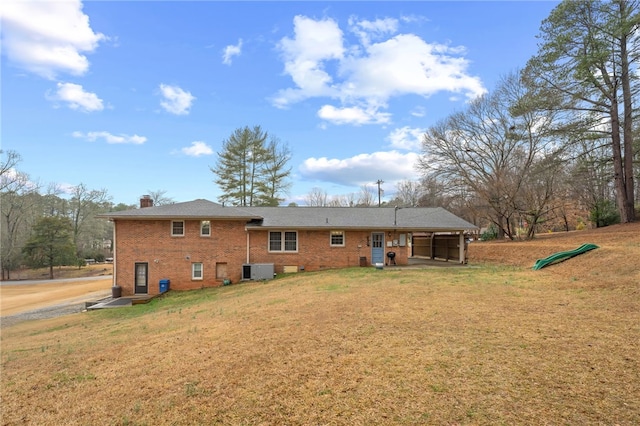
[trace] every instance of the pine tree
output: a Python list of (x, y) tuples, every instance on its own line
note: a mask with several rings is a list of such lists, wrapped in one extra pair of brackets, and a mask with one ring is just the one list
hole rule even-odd
[(634, 222), (634, 158), (633, 95), (638, 91), (637, 80), (632, 76), (635, 65), (630, 65), (640, 56), (640, 45), (637, 41), (637, 31), (640, 26), (640, 4), (637, 0), (595, 1), (577, 1), (565, 0), (559, 4), (542, 24), (538, 54), (529, 60), (524, 75), (536, 91), (539, 99), (543, 99), (544, 108), (573, 114), (575, 123), (586, 131), (609, 133), (616, 201), (622, 222)]
[(290, 157), (288, 149), (278, 144), (277, 139), (272, 137), (268, 144), (269, 135), (258, 126), (251, 128), (246, 126), (235, 130), (229, 138), (225, 140), (216, 165), (209, 169), (217, 176), (214, 182), (222, 189), (223, 195), (217, 198), (219, 202), (240, 206), (278, 205), (281, 200), (280, 195), (287, 189), (289, 184), (286, 180), (290, 174), (287, 164)]
[(53, 267), (56, 266), (73, 264), (76, 259), (75, 252), (75, 247), (73, 243), (73, 229), (71, 221), (67, 218), (63, 217), (43, 217), (38, 221), (34, 227), (32, 236), (26, 244), (23, 250), (29, 265), (33, 267), (49, 267), (49, 278), (53, 280)]

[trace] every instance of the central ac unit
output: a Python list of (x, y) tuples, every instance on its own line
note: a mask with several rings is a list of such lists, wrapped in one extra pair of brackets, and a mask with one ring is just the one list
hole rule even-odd
[(253, 264), (243, 264), (242, 271), (242, 280), (268, 280), (274, 278), (274, 263), (255, 263)]

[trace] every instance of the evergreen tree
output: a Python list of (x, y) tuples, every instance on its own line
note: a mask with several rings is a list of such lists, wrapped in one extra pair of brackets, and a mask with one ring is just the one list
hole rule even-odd
[(76, 259), (73, 241), (73, 227), (72, 223), (68, 218), (60, 217), (43, 217), (36, 224), (33, 229), (31, 238), (27, 242), (23, 250), (25, 256), (29, 265), (34, 268), (41, 267), (49, 267), (49, 279), (54, 279), (53, 270), (53, 266), (69, 265), (74, 263)]
[(609, 137), (610, 154), (613, 165), (616, 202), (622, 222), (632, 222), (635, 218), (634, 208), (633, 131), (634, 109), (632, 103), (634, 94), (639, 90), (638, 79), (634, 76), (635, 62), (640, 54), (640, 45), (637, 41), (637, 31), (640, 26), (640, 6), (638, 0), (618, 0), (610, 2), (565, 0), (557, 6), (542, 24), (540, 37), (542, 41), (537, 55), (528, 62), (524, 75), (536, 92), (541, 108), (565, 112), (567, 116), (564, 126), (565, 132), (572, 127), (580, 127), (584, 132), (603, 133)]
[(286, 180), (290, 174), (290, 169), (286, 166), (290, 156), (287, 146), (281, 146), (273, 136), (267, 144), (269, 136), (259, 125), (252, 128), (246, 127), (236, 129), (230, 137), (224, 141), (216, 166), (209, 169), (217, 176), (214, 182), (223, 190), (223, 195), (218, 197), (218, 201), (238, 206), (279, 205), (281, 194), (288, 188), (289, 184)]
[(279, 144), (277, 138), (272, 138), (267, 146), (265, 159), (262, 169), (262, 178), (260, 184), (261, 189), (257, 205), (276, 206), (284, 199), (279, 196), (283, 193), (287, 191), (292, 184), (286, 180), (290, 175), (291, 168), (286, 165), (291, 157), (290, 152), (287, 146)]

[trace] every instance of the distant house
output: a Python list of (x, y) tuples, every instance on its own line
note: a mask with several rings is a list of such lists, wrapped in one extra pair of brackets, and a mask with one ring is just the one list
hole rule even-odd
[[(466, 258), (464, 233), (477, 227), (442, 208), (405, 208), (383, 207), (356, 208), (340, 207), (227, 207), (204, 199), (154, 207), (148, 196), (141, 199), (141, 208), (99, 215), (114, 222), (114, 285), (121, 286), (123, 295), (144, 294), (154, 295), (160, 292), (160, 280), (172, 289), (181, 290), (217, 286), (246, 279), (271, 279), (274, 273), (313, 271), (332, 268), (389, 264), (408, 265), (410, 257), (421, 256), (465, 263)], [(421, 244), (412, 244), (412, 235)]]

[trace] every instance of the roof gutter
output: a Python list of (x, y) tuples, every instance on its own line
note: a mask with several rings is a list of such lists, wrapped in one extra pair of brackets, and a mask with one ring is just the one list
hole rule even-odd
[(293, 226), (289, 225), (285, 226), (251, 226), (247, 225), (244, 229), (248, 231), (253, 230), (281, 230), (285, 229), (296, 230), (341, 230), (364, 231), (369, 231), (373, 230), (378, 231), (387, 231), (392, 229), (396, 231), (413, 232), (464, 232), (477, 229), (477, 227), (469, 228), (446, 228), (424, 227), (400, 227), (391, 225), (385, 226), (342, 226), (338, 225), (334, 226), (323, 226), (319, 227), (307, 226)]

